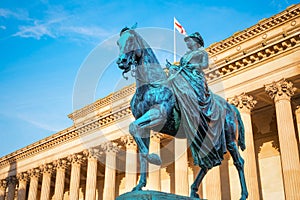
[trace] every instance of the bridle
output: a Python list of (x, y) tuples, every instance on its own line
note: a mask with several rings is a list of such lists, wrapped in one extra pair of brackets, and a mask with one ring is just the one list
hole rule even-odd
[[(175, 78), (180, 72), (182, 69), (182, 67), (179, 67), (178, 71), (174, 74), (166, 79), (158, 80), (150, 82), (151, 81), (144, 79), (147, 78), (148, 80), (147, 75), (145, 78), (141, 78), (136, 74), (139, 70), (139, 66), (143, 66), (145, 63), (144, 64), (145, 51), (143, 47), (135, 34), (136, 33), (131, 33), (134, 35), (133, 37), (137, 46), (132, 50), (124, 54), (125, 56), (126, 54), (126, 68), (124, 67), (120, 67), (121, 62), (122, 64), (122, 59), (119, 58), (119, 61), (116, 63), (119, 65), (120, 69), (124, 70), (122, 74), (123, 76), (126, 80), (129, 78), (124, 75), (130, 71), (131, 71), (131, 76), (135, 78), (138, 81), (143, 84), (158, 85), (166, 84), (171, 80)], [(123, 33), (128, 31), (129, 30), (125, 30), (121, 35), (121, 38)], [(137, 50), (139, 54), (137, 57)]]

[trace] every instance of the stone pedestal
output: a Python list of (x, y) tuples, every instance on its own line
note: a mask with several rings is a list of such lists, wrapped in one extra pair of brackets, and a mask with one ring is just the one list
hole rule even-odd
[(161, 192), (149, 190), (145, 191), (141, 191), (129, 192), (122, 195), (116, 198), (116, 200), (163, 200), (199, 200), (199, 198), (192, 198), (184, 196), (177, 195), (168, 193)]

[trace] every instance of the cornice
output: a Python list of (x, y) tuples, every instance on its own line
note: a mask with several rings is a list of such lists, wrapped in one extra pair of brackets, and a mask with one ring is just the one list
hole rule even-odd
[(0, 168), (4, 167), (8, 165), (13, 164), (20, 160), (27, 158), (43, 151), (49, 150), (49, 149), (61, 144), (68, 142), (78, 137), (78, 133), (75, 130), (74, 126), (72, 126), (57, 133), (43, 139), (25, 147), (20, 149), (1, 158), (0, 159)]
[(71, 119), (74, 120), (83, 117), (92, 112), (97, 111), (102, 108), (106, 106), (111, 105), (115, 102), (129, 96), (129, 95), (133, 95), (135, 91), (135, 84), (133, 84), (128, 86), (127, 86), (121, 90), (118, 91), (98, 100), (97, 101), (78, 110), (77, 110), (67, 116)]
[(245, 50), (242, 54), (235, 57), (227, 60), (224, 62), (220, 62), (213, 67), (206, 70), (205, 71), (206, 78), (209, 84), (220, 79), (230, 75), (235, 74), (243, 70), (249, 69), (253, 66), (259, 63), (262, 63), (267, 60), (274, 57), (279, 55), (283, 55), (287, 52), (295, 49), (300, 46), (300, 26), (298, 26), (289, 33), (283, 36), (276, 37), (276, 40), (270, 40), (266, 43), (263, 43), (251, 49)]
[(126, 105), (126, 106), (119, 110), (117, 110), (101, 117), (99, 117), (94, 120), (87, 123), (83, 123), (79, 125), (75, 125), (77, 126), (77, 128), (76, 132), (81, 135), (82, 135), (88, 132), (96, 130), (100, 128), (104, 128), (132, 116), (132, 115), (129, 104)]
[(232, 36), (226, 39), (211, 45), (207, 48), (207, 51), (211, 57), (215, 55), (225, 51), (246, 41), (272, 29), (283, 24), (292, 19), (298, 16), (300, 12), (300, 4), (296, 4), (296, 5), (289, 6), (287, 9), (269, 18), (260, 20), (258, 23), (242, 31), (234, 33)]
[(85, 134), (92, 131), (109, 126), (116, 123), (121, 120), (125, 119), (132, 116), (131, 111), (128, 104), (127, 106), (121, 109), (115, 111), (109, 114), (102, 116), (95, 120), (88, 123), (84, 123), (79, 126), (74, 126), (68, 129), (66, 129), (44, 139), (39, 141), (19, 150), (1, 158), (0, 159), (0, 168), (7, 166), (23, 159), (28, 158), (36, 154), (54, 147), (76, 139)]

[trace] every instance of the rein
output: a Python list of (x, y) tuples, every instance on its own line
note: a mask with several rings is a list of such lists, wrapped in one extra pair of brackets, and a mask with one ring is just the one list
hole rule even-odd
[[(168, 82), (172, 80), (182, 71), (183, 67), (183, 66), (178, 67), (178, 71), (174, 74), (173, 74), (166, 79), (157, 80), (152, 82), (148, 81), (150, 80), (145, 80), (138, 77), (136, 71), (140, 70), (139, 69), (138, 64), (138, 60), (137, 62), (136, 57), (135, 55), (133, 59), (133, 55), (132, 54), (130, 60), (135, 60), (131, 63), (133, 63), (131, 66), (131, 73), (132, 77), (133, 77), (137, 80), (144, 84), (157, 85), (163, 85), (168, 84)], [(145, 50), (143, 50), (147, 47), (143, 47), (143, 46), (138, 39), (136, 39), (136, 43), (138, 44), (138, 48), (135, 49), (143, 49), (140, 56), (138, 56), (142, 59), (140, 60), (141, 66), (144, 66)], [(134, 31), (135, 38), (137, 38), (139, 37), (137, 36)]]
[(165, 80), (159, 80), (151, 82), (149, 81), (145, 81), (135, 76), (134, 77), (139, 81), (146, 84), (155, 85), (161, 85), (168, 84), (168, 82), (172, 80), (177, 77), (177, 76), (183, 69), (182, 65), (175, 74), (173, 74), (170, 76)]

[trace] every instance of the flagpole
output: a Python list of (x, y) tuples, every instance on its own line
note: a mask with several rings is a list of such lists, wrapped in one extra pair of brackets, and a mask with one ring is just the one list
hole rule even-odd
[(173, 38), (174, 42), (173, 40), (174, 44), (174, 64), (176, 61), (176, 37), (175, 22), (175, 18), (174, 16), (173, 29), (174, 27), (173, 33), (174, 31), (173, 35), (174, 39)]

